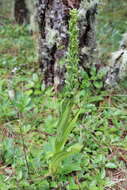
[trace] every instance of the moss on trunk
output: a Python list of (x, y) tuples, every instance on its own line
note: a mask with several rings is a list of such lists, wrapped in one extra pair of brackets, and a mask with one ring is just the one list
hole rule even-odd
[[(59, 64), (61, 60), (65, 57), (67, 52), (69, 39), (68, 29), (68, 25), (70, 17), (69, 15), (70, 9), (76, 8), (79, 13), (78, 28), (79, 26), (79, 45), (80, 53), (79, 51), (80, 65), (85, 69), (89, 69), (94, 62), (94, 55), (96, 47), (95, 28), (95, 18), (97, 11), (97, 2), (92, 0), (91, 1), (83, 0), (82, 1), (78, 0), (38, 0), (38, 17), (40, 34), (39, 47), (39, 53), (40, 57), (39, 59), (40, 63), (44, 76), (44, 82), (46, 86), (55, 86), (55, 88), (61, 88), (64, 85), (65, 66)], [(55, 85), (56, 77), (57, 79), (57, 87)]]

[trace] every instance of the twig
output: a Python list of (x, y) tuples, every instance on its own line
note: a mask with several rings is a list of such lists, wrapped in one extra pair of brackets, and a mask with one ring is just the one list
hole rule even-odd
[(30, 130), (26, 133), (29, 134), (31, 132), (35, 132), (40, 133), (46, 136), (55, 136), (55, 134), (50, 134), (46, 132), (36, 129), (32, 129), (34, 130)]
[(24, 138), (21, 126), (19, 126), (20, 130), (22, 143), (24, 155), (25, 160), (28, 173), (28, 174), (30, 178), (30, 173), (29, 166), (27, 158), (27, 154), (25, 146)]

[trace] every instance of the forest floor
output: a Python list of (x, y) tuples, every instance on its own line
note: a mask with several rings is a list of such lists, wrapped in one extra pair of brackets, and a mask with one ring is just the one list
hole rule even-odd
[[(80, 108), (82, 112), (79, 117), (72, 132), (68, 137), (66, 145), (67, 148), (78, 143), (82, 144), (82, 148), (80, 152), (66, 158), (59, 167), (59, 173), (53, 176), (49, 174), (49, 166), (50, 158), (53, 153), (53, 146), (57, 133), (56, 127), (60, 116), (59, 111), (63, 102), (64, 97), (64, 93), (56, 96), (51, 88), (45, 90), (42, 84), (42, 75), (37, 60), (36, 40), (34, 36), (30, 36), (28, 27), (19, 26), (3, 17), (0, 21), (0, 190), (89, 190), (127, 190), (127, 89), (126, 82), (122, 84), (117, 90), (100, 92), (99, 90), (90, 92), (87, 88), (75, 94), (73, 109), (71, 110), (73, 116)], [(101, 21), (99, 35), (98, 33), (99, 43), (102, 45), (100, 57), (104, 62), (109, 56), (109, 52), (116, 50), (118, 46), (121, 35), (125, 31), (124, 24), (121, 18), (109, 26), (106, 24), (109, 18), (105, 17), (101, 13), (99, 18)], [(112, 32), (113, 27), (117, 25), (119, 26)], [(106, 45), (102, 44), (104, 40)]]

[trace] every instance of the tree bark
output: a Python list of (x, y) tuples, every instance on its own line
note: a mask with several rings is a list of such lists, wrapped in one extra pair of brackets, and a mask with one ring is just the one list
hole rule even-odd
[(68, 28), (69, 18), (70, 20), (69, 13), (70, 9), (78, 9), (79, 15), (79, 19), (78, 23), (79, 29), (79, 47), (80, 51), (79, 53), (80, 61), (79, 65), (86, 70), (89, 70), (91, 66), (95, 63), (94, 58), (95, 51), (96, 47), (95, 28), (95, 18), (97, 10), (97, 6), (96, 1), (92, 0), (89, 1), (85, 0), (38, 0), (38, 11), (39, 29), (40, 33), (39, 48), (39, 60), (44, 76), (44, 80), (45, 86), (53, 86), (58, 89), (60, 89), (64, 85), (65, 67), (59, 64), (67, 52), (69, 40)]
[(28, 9), (27, 9), (25, 0), (15, 0), (14, 5), (14, 17), (15, 19), (18, 24), (25, 24), (29, 23), (29, 14)]
[(25, 0), (27, 9), (28, 9), (29, 15), (30, 31), (31, 29), (32, 33), (37, 33), (38, 31), (38, 26), (37, 15), (37, 11), (36, 0)]
[(124, 81), (127, 77), (127, 33), (124, 33), (123, 36), (122, 40), (120, 44), (120, 46), (118, 50), (118, 51), (112, 53), (111, 55), (111, 59), (109, 61), (108, 70), (107, 75), (105, 81), (105, 88), (110, 89), (120, 86), (118, 85), (120, 81)]

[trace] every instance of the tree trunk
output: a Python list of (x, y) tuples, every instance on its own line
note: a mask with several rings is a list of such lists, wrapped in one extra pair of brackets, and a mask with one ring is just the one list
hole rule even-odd
[(20, 24), (25, 24), (29, 23), (29, 14), (28, 10), (26, 6), (25, 0), (15, 0), (14, 5), (14, 17), (17, 23)]
[(111, 58), (109, 61), (108, 70), (107, 75), (105, 81), (105, 88), (110, 89), (116, 87), (118, 87), (118, 83), (121, 81), (124, 81), (127, 77), (127, 33), (124, 33), (123, 36), (122, 40), (120, 44), (120, 46), (118, 50), (118, 51), (112, 53)]
[(12, 4), (14, 4), (13, 7), (12, 14), (18, 24), (30, 24), (30, 31), (33, 33), (38, 33), (38, 28), (37, 13), (36, 0), (12, 0)]
[(29, 13), (29, 17), (30, 29), (32, 32), (33, 33), (37, 33), (38, 31), (38, 26), (37, 15), (37, 11), (36, 0), (25, 0), (27, 9), (28, 9)]
[(79, 19), (78, 23), (79, 29), (79, 45), (80, 50), (79, 54), (80, 60), (80, 64), (86, 71), (90, 68), (94, 62), (94, 55), (96, 47), (95, 30), (95, 18), (97, 10), (97, 6), (96, 1), (92, 0), (86, 1), (88, 0), (38, 0), (38, 10), (39, 26), (40, 34), (39, 47), (40, 63), (44, 76), (44, 80), (45, 86), (53, 86), (58, 89), (62, 87), (64, 83), (65, 67), (59, 64), (62, 59), (67, 53), (69, 39), (68, 30), (68, 25), (70, 17), (69, 16), (70, 9), (74, 8), (78, 9), (79, 15)]

